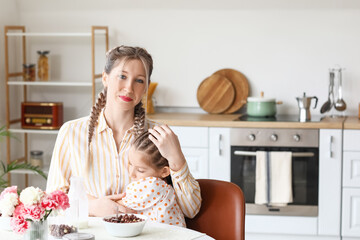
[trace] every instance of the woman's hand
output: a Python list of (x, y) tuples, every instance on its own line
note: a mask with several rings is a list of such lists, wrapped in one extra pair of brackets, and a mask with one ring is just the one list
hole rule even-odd
[(125, 193), (121, 193), (123, 194), (118, 194), (100, 197), (101, 198), (95, 198), (89, 195), (88, 194), (89, 206), (89, 214), (90, 216), (101, 217), (112, 215), (117, 213), (117, 211), (120, 213), (135, 213), (137, 212), (133, 210), (128, 208), (116, 202), (121, 200), (125, 195)]
[(174, 171), (178, 171), (182, 168), (186, 161), (184, 156), (181, 150), (180, 144), (177, 135), (166, 125), (162, 125), (160, 126), (156, 126), (152, 129), (148, 129), (151, 134), (149, 136), (150, 140), (156, 145), (160, 152), (162, 156), (168, 160), (170, 169)]

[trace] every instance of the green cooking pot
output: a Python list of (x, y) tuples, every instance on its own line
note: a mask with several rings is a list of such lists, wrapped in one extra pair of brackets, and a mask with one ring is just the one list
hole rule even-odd
[(248, 97), (247, 100), (247, 115), (255, 117), (271, 117), (276, 115), (276, 104), (280, 104), (282, 102), (276, 102), (274, 98), (266, 98), (262, 97), (260, 98), (254, 97)]

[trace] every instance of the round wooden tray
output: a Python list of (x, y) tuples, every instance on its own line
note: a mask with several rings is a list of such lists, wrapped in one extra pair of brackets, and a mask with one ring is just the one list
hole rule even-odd
[(213, 74), (219, 74), (223, 76), (224, 76), (231, 81), (235, 89), (235, 98), (232, 104), (224, 113), (233, 113), (239, 110), (246, 102), (249, 92), (249, 86), (247, 78), (240, 72), (233, 69), (222, 69), (218, 71)]
[(232, 83), (228, 78), (223, 75), (218, 74), (214, 74), (202, 81), (198, 88), (197, 93), (197, 99), (200, 106), (204, 110), (209, 113), (222, 113), (228, 109), (233, 103), (235, 98), (235, 90)]

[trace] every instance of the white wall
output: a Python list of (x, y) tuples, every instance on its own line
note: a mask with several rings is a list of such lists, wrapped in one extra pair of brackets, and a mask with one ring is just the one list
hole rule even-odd
[[(152, 81), (160, 82), (155, 94), (159, 106), (197, 107), (196, 90), (201, 81), (220, 68), (234, 68), (244, 73), (249, 81), (252, 95), (257, 96), (261, 90), (269, 97), (275, 97), (285, 103), (279, 107), (279, 113), (297, 113), (298, 109), (295, 98), (305, 92), (309, 95), (319, 96), (319, 107), (313, 113), (319, 113), (320, 106), (327, 99), (328, 79), (328, 68), (338, 64), (346, 68), (344, 79), (344, 98), (348, 105), (347, 114), (357, 114), (360, 97), (355, 90), (360, 88), (360, 29), (360, 4), (356, 1), (298, 1), (263, 1), (237, 1), (233, 0), (219, 1), (161, 1), (116, 1), (112, 0), (100, 1), (67, 1), (59, 7), (56, 1), (35, 0), (31, 1), (19, 0), (20, 23), (26, 25), (29, 31), (87, 31), (90, 25), (106, 25), (110, 26), (111, 46), (122, 44), (145, 46), (153, 56), (155, 63)], [(88, 53), (87, 49), (78, 49), (79, 54)], [(80, 74), (81, 70), (70, 73), (75, 76)]]
[[(280, 99), (285, 103), (278, 108), (280, 113), (297, 113), (298, 109), (295, 98), (305, 92), (309, 95), (319, 96), (319, 106), (312, 114), (318, 114), (321, 104), (327, 99), (328, 69), (337, 63), (346, 68), (344, 79), (344, 98), (348, 106), (347, 114), (357, 114), (360, 97), (355, 90), (360, 88), (360, 31), (360, 3), (356, 1), (325, 0), (311, 1), (284, 1), (278, 0), (266, 1), (262, 0), (254, 1), (245, 0), (241, 1), (230, 0), (220, 1), (165, 1), (161, 0), (147, 1), (123, 1), (108, 0), (104, 1), (66, 0), (59, 6), (57, 1), (34, 0), (30, 1), (18, 0), (18, 9), (19, 23), (25, 25), (28, 31), (88, 31), (91, 25), (108, 25), (110, 29), (110, 46), (122, 44), (145, 46), (153, 56), (155, 63), (152, 80), (160, 83), (154, 95), (159, 106), (182, 107), (197, 107), (196, 90), (201, 81), (217, 70), (223, 68), (234, 68), (244, 73), (250, 82), (251, 95), (258, 96), (260, 91), (264, 91), (266, 96)], [(89, 47), (78, 40), (62, 40), (58, 42), (37, 39), (28, 51), (30, 58), (36, 61), (36, 51), (42, 46), (49, 48), (61, 60), (52, 61), (53, 72), (64, 79), (87, 79), (90, 75), (88, 63), (81, 60), (81, 56), (89, 55)], [(80, 106), (82, 115), (87, 114), (87, 101)], [(5, 19), (11, 23), (15, 21), (5, 15)], [(56, 64), (60, 61), (60, 67), (56, 70)], [(97, 66), (100, 72), (103, 62)], [(67, 119), (71, 118), (75, 114), (70, 114)], [(72, 64), (78, 69), (70, 68)], [(86, 90), (75, 89), (74, 92)]]

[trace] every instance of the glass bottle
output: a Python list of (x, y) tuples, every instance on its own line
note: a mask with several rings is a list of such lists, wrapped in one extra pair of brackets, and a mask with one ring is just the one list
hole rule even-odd
[(23, 80), (26, 81), (35, 81), (35, 64), (23, 64)]
[(87, 228), (88, 226), (88, 200), (84, 182), (83, 178), (79, 177), (74, 177), (74, 176), (70, 178), (70, 187), (68, 195), (69, 199), (70, 207), (65, 212), (67, 217), (73, 221), (73, 225), (77, 227), (78, 229), (81, 228)]
[(44, 167), (43, 166), (43, 151), (35, 150), (34, 151), (30, 151), (30, 164), (33, 166), (38, 166), (40, 168)]
[(49, 52), (51, 51), (37, 51), (38, 55), (39, 53), (38, 64), (38, 72), (37, 72), (39, 80), (42, 81), (48, 81), (49, 79), (49, 60), (47, 54), (51, 53)]

